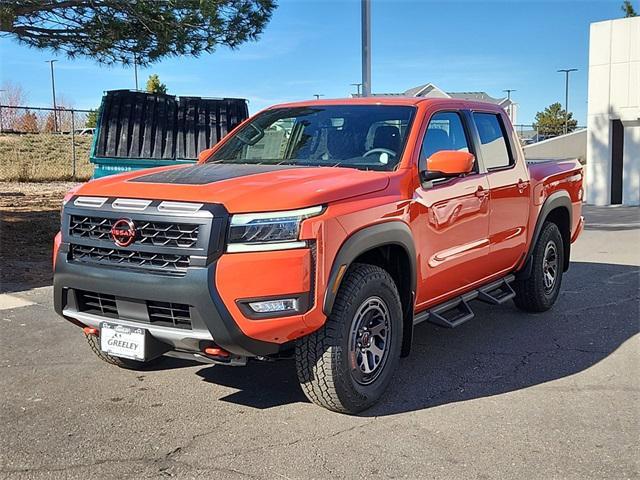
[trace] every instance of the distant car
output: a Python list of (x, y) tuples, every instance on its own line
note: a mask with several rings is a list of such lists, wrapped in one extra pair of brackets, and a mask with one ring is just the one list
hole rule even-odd
[(75, 130), (75, 134), (77, 135), (84, 136), (93, 136), (95, 131), (95, 128), (82, 128), (84, 129), (79, 129)]

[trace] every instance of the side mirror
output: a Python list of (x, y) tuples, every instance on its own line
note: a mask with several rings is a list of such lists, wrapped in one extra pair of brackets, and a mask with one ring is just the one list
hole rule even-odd
[(422, 181), (429, 181), (442, 178), (449, 178), (454, 177), (472, 172), (475, 159), (474, 155), (468, 152), (464, 152), (451, 150), (443, 150), (437, 152), (427, 159), (427, 167), (425, 171), (421, 172), (421, 177)]
[(201, 162), (205, 160), (209, 157), (213, 150), (213, 146), (212, 148), (206, 149), (201, 151), (198, 155), (198, 162)]

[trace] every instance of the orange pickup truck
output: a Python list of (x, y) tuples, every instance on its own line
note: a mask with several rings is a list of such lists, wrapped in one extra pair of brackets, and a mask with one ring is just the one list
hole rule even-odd
[(531, 312), (547, 311), (557, 299), (564, 271), (569, 267), (570, 247), (582, 230), (583, 172), (578, 161), (550, 161), (527, 165), (517, 137), (504, 111), (495, 105), (449, 99), (373, 98), (292, 103), (268, 108), (244, 122), (212, 149), (202, 152), (198, 164), (167, 167), (128, 173), (92, 181), (71, 191), (64, 199), (61, 232), (55, 239), (54, 262), (55, 310), (83, 330), (92, 349), (102, 360), (126, 368), (141, 368), (165, 355), (236, 366), (251, 361), (294, 357), (301, 387), (312, 402), (336, 411), (354, 414), (374, 404), (389, 385), (401, 356), (409, 355), (414, 327), (425, 320), (453, 328), (473, 318), (473, 301), (501, 304), (511, 299), (519, 309)]

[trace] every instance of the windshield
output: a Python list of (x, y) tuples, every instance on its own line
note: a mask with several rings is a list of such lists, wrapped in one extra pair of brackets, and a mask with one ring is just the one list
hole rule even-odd
[(410, 106), (364, 105), (339, 105), (335, 106), (313, 106), (271, 109), (261, 113), (238, 131), (207, 159), (207, 163), (287, 164), (312, 166), (334, 166), (349, 167), (367, 170), (393, 170), (398, 163), (404, 147), (415, 109)]

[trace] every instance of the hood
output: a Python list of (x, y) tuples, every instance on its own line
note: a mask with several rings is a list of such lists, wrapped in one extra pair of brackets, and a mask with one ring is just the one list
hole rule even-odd
[(196, 165), (163, 167), (126, 173), (91, 181), (78, 190), (77, 195), (186, 201), (223, 204), (230, 213), (244, 213), (260, 211), (287, 210), (329, 203), (382, 190), (390, 183), (388, 172), (364, 171), (350, 168), (334, 167), (309, 167), (285, 165), (209, 164)]

